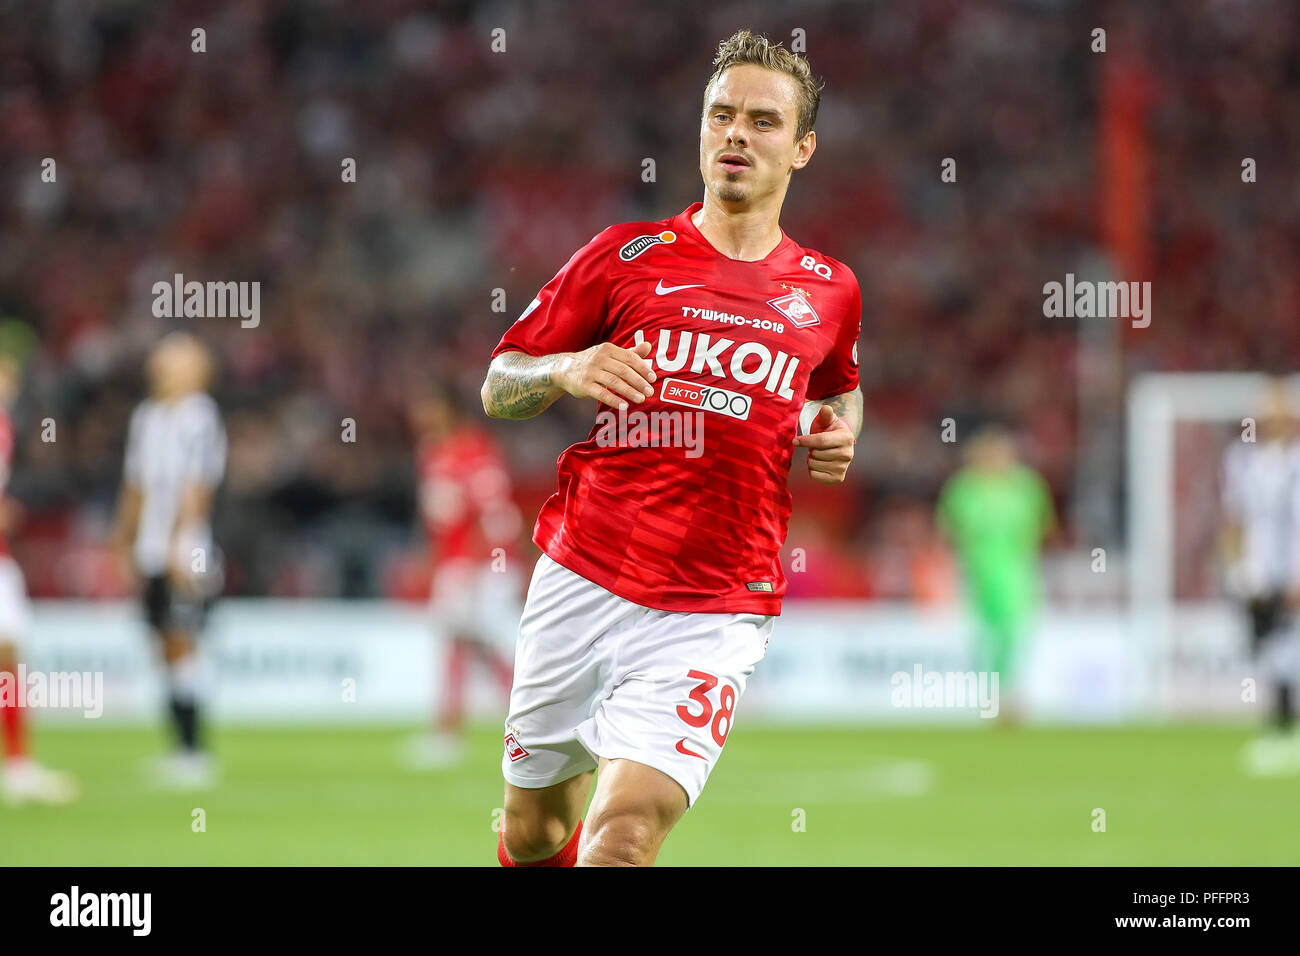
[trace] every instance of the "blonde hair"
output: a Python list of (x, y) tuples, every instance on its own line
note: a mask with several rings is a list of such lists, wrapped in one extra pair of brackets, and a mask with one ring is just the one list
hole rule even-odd
[(797, 125), (794, 140), (798, 141), (814, 128), (820, 102), (820, 93), (824, 83), (814, 78), (807, 60), (787, 50), (779, 43), (773, 43), (765, 37), (742, 29), (719, 44), (714, 61), (715, 69), (705, 88), (704, 109), (708, 107), (710, 93), (721, 76), (730, 67), (749, 64), (757, 65), (792, 77), (796, 81)]

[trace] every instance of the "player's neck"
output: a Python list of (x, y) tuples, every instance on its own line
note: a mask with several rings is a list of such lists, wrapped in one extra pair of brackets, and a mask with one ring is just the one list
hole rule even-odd
[(706, 192), (702, 208), (692, 216), (692, 222), (708, 242), (721, 254), (742, 261), (756, 261), (765, 258), (780, 244), (782, 236), (779, 224), (780, 204), (774, 208), (755, 208), (740, 212), (729, 212)]

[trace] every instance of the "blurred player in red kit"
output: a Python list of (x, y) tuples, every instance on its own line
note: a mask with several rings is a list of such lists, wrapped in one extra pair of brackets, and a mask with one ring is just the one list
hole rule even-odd
[(25, 707), (19, 706), (18, 685), (18, 641), (28, 629), (30, 611), (23, 574), (9, 551), (7, 539), (17, 508), (3, 493), (10, 475), (15, 443), (15, 433), (9, 410), (20, 389), (21, 369), (16, 359), (0, 355), (0, 732), (3, 736), (4, 762), (0, 769), (0, 793), (8, 803), (66, 804), (76, 799), (78, 789), (74, 780), (66, 774), (49, 770), (33, 760), (28, 751), (25, 722)]
[[(812, 159), (820, 88), (804, 58), (742, 30), (719, 46), (700, 115), (699, 160), (705, 198), (668, 219), (612, 225), (575, 253), (508, 330), (496, 349), (480, 394), (487, 414), (525, 420), (567, 395), (600, 402), (592, 434), (560, 455), (558, 491), (543, 505), (532, 539), (544, 552), (536, 564), (520, 624), (514, 684), (504, 734), (505, 819), (497, 854), (502, 865), (651, 865), (670, 829), (698, 798), (729, 734), (747, 680), (763, 656), (787, 586), (779, 558), (791, 510), (788, 476), (796, 448), (807, 447), (810, 478), (831, 485), (845, 480), (863, 418), (857, 352), (862, 305), (857, 280), (847, 265), (791, 240), (778, 223), (792, 174)], [(582, 817), (595, 772), (599, 773), (584, 832)]]
[(436, 390), (412, 404), (411, 421), (418, 438), (419, 508), (428, 533), (434, 570), (430, 600), (432, 624), (444, 638), (442, 689), (434, 733), (412, 742), (407, 761), (416, 767), (433, 768), (454, 764), (462, 757), (465, 696), (471, 663), (477, 659), (485, 665), (507, 695), (511, 687), (514, 640), (517, 627), (521, 576), (518, 570), (521, 517), (511, 497), (511, 488), (504, 458), (494, 438), (485, 428), (468, 420), (458, 395), (450, 387)]

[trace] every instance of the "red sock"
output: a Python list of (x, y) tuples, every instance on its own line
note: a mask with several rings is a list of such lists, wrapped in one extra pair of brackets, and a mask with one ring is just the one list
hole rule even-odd
[(503, 867), (572, 867), (576, 865), (578, 843), (582, 830), (582, 823), (580, 820), (576, 829), (567, 845), (554, 855), (544, 860), (525, 863), (516, 862), (510, 858), (505, 847), (503, 830), (499, 835), (498, 854), (498, 860)]
[(26, 753), (26, 744), (23, 717), (23, 708), (18, 706), (17, 694), (18, 690), (17, 675), (10, 672), (0, 672), (0, 679), (9, 685), (12, 691), (12, 699), (0, 705), (0, 723), (3, 727), (5, 750), (5, 756), (11, 759), (23, 757)]

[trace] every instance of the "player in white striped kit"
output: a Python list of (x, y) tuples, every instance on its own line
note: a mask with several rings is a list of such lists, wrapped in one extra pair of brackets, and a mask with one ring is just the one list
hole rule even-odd
[(221, 557), (213, 542), (210, 523), (214, 494), (225, 468), (226, 438), (215, 401), (205, 392), (213, 370), (207, 350), (195, 336), (174, 332), (160, 342), (147, 362), (151, 396), (136, 408), (131, 418), (125, 460), (123, 485), (114, 542), (139, 579), (148, 623), (160, 639), (167, 672), (169, 712), (179, 750), (160, 766), (166, 784), (181, 787), (200, 787), (211, 783), (214, 771), (200, 734), (200, 678), (196, 643), (210, 605), (223, 588)]
[(1230, 590), (1243, 602), (1251, 624), (1252, 646), (1262, 684), (1271, 685), (1273, 706), (1272, 722), (1275, 733), (1252, 742), (1244, 756), (1248, 770), (1262, 775), (1300, 770), (1300, 742), (1290, 736), (1294, 710), (1294, 684), (1300, 665), (1300, 653), (1294, 628), (1293, 611), (1300, 594), (1300, 452), (1295, 419), (1282, 384), (1273, 383), (1256, 424), (1255, 441), (1235, 441), (1228, 447), (1223, 460), (1223, 549)]

